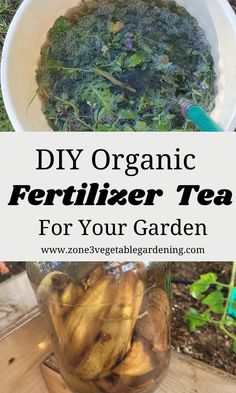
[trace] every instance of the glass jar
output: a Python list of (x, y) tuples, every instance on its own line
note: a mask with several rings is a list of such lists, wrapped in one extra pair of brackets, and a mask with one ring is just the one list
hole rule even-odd
[(37, 262), (27, 264), (27, 271), (49, 334), (52, 341), (62, 376), (73, 393), (97, 393), (101, 392), (118, 393), (145, 393), (154, 392), (162, 379), (168, 366), (170, 353), (170, 283), (169, 264), (157, 262)]

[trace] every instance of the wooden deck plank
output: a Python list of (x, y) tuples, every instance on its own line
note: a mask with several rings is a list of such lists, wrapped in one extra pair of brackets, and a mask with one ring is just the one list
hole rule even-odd
[(49, 393), (71, 393), (71, 392), (67, 387), (59, 373), (51, 369), (51, 368), (44, 364), (42, 364), (41, 368)]
[(202, 362), (199, 362), (189, 357), (175, 353), (173, 353), (171, 358), (170, 367), (168, 372), (157, 393), (212, 393), (210, 392), (219, 393), (236, 393), (236, 378), (215, 368), (209, 366)]
[[(0, 354), (1, 359), (0, 366), (0, 380), (1, 392), (8, 393), (71, 393), (66, 386), (58, 372), (52, 369), (57, 369), (54, 358), (50, 357), (50, 361), (46, 361), (42, 364), (40, 370), (40, 365), (45, 357), (51, 351), (51, 346), (47, 338), (42, 319), (39, 315), (0, 340)], [(181, 355), (173, 352), (169, 370), (157, 393), (236, 393), (236, 378), (215, 368), (210, 367), (203, 363), (194, 360), (190, 357)]]
[(40, 369), (40, 364), (50, 351), (51, 346), (45, 332), (41, 317), (37, 316), (0, 340), (0, 391), (6, 393), (48, 393), (46, 385)]
[[(157, 389), (157, 393), (212, 393), (210, 392), (219, 393), (236, 393), (236, 378), (235, 378), (229, 374), (222, 372), (201, 362), (196, 361), (189, 357), (172, 352), (170, 367), (166, 376), (160, 387)], [(55, 364), (55, 359), (53, 356), (52, 359), (47, 359), (42, 366), (42, 370), (48, 389), (50, 393), (71, 393), (63, 381), (59, 373), (56, 371), (57, 367)]]

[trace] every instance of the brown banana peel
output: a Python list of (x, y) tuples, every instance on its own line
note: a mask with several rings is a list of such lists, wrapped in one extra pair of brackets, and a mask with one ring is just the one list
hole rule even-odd
[[(79, 295), (79, 290), (77, 286), (69, 276), (61, 272), (56, 271), (47, 275), (42, 281), (38, 289), (36, 296), (43, 314), (48, 316), (48, 320), (47, 323), (50, 329), (53, 341), (59, 343), (59, 345), (63, 345), (65, 341), (66, 334), (64, 328), (64, 318), (69, 308), (65, 298), (64, 303), (61, 299), (66, 294), (67, 300), (74, 304), (77, 300)], [(72, 293), (68, 291), (68, 287)]]
[(103, 323), (98, 337), (96, 342), (89, 353), (79, 365), (75, 371), (82, 377), (88, 379), (92, 379), (106, 375), (110, 373), (111, 368), (115, 366), (126, 354), (130, 344), (132, 334), (133, 318), (133, 300), (135, 291), (136, 277), (134, 271), (129, 271), (121, 275), (116, 291), (116, 295), (112, 306), (103, 319)]
[(113, 369), (113, 372), (118, 374), (122, 376), (139, 376), (148, 373), (154, 369), (156, 365), (155, 355), (152, 351), (150, 344), (148, 344), (144, 338), (138, 337), (133, 343), (130, 351), (122, 362), (118, 366)]
[(137, 320), (136, 329), (137, 333), (143, 337), (149, 342), (150, 342), (154, 349), (158, 351), (167, 351), (169, 347), (169, 324), (170, 312), (169, 301), (168, 297), (164, 291), (158, 288), (154, 288), (147, 294), (147, 298), (145, 302), (147, 304), (145, 308), (146, 310), (143, 317)]
[(66, 339), (64, 347), (64, 355), (65, 361), (69, 363), (71, 367), (77, 368), (80, 361), (85, 357), (87, 352), (93, 347), (95, 339), (98, 335), (101, 329), (103, 319), (113, 304), (114, 296), (115, 281), (114, 277), (106, 277), (105, 276), (97, 280), (95, 284), (85, 292), (79, 303), (75, 306), (72, 312), (68, 316), (65, 322)]
[(42, 281), (37, 292), (37, 296), (41, 309), (46, 317), (46, 321), (53, 341), (56, 345), (61, 365), (62, 374), (70, 389), (75, 393), (149, 393), (155, 389), (167, 366), (169, 358), (169, 322), (170, 312), (169, 299), (164, 290), (156, 287), (154, 283), (149, 281), (144, 263), (133, 262), (133, 268), (127, 271), (123, 267), (124, 263), (110, 264), (108, 269), (104, 269), (104, 264), (98, 264), (81, 280), (79, 285), (66, 274), (59, 272), (50, 273)]
[(99, 264), (91, 273), (87, 281), (87, 283), (88, 287), (92, 287), (97, 281), (99, 279), (104, 275), (103, 264)]
[(135, 325), (140, 313), (141, 307), (143, 300), (145, 288), (143, 281), (139, 280), (138, 281), (135, 286), (134, 296), (133, 301), (133, 310), (132, 319), (133, 317), (132, 330), (135, 326)]
[(36, 295), (38, 303), (43, 313), (47, 307), (49, 302), (52, 295), (53, 294), (58, 294), (62, 292), (67, 286), (69, 284), (72, 282), (72, 279), (66, 274), (59, 271), (56, 271), (49, 273), (41, 282), (38, 288)]
[(125, 381), (120, 377), (118, 375), (112, 374), (110, 377), (104, 378), (97, 380), (94, 381), (95, 385), (99, 388), (101, 392), (114, 393), (118, 393), (116, 392), (123, 393), (135, 393), (135, 390), (131, 387), (130, 387), (126, 381)]
[(66, 286), (60, 297), (61, 306), (62, 306), (64, 314), (64, 316), (68, 314), (69, 312), (73, 310), (76, 305), (84, 295), (84, 291), (82, 287), (79, 286), (72, 282)]
[(71, 390), (74, 391), (84, 393), (101, 393), (101, 392), (92, 381), (84, 381), (78, 378), (78, 375), (72, 374), (73, 373), (68, 373), (64, 371), (61, 372), (61, 373), (65, 381)]

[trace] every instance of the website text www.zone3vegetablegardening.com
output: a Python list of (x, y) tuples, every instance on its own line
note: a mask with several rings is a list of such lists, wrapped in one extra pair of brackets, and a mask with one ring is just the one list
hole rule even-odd
[(121, 247), (98, 247), (91, 245), (86, 247), (41, 247), (41, 254), (76, 254), (80, 255), (85, 254), (102, 254), (108, 256), (115, 254), (125, 255), (130, 254), (134, 254), (138, 256), (153, 254), (160, 255), (171, 254), (175, 255), (182, 256), (186, 254), (198, 254), (205, 255), (205, 247), (175, 247), (171, 246), (167, 247), (161, 247), (157, 246), (151, 247), (137, 247), (129, 246), (125, 245)]

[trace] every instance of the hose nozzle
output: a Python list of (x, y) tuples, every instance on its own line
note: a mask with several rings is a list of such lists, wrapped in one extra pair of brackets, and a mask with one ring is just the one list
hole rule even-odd
[(183, 116), (192, 121), (197, 127), (200, 131), (211, 132), (218, 132), (223, 130), (210, 118), (210, 117), (202, 108), (191, 100), (187, 98), (183, 97), (179, 97), (179, 102)]

